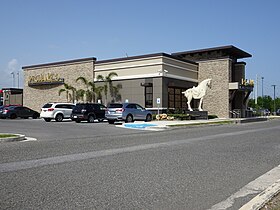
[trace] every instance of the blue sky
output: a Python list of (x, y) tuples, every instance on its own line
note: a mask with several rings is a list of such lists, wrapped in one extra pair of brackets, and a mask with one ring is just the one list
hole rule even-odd
[[(91, 57), (95, 57), (99, 60), (162, 52), (170, 53), (229, 45), (233, 45), (253, 55), (253, 57), (242, 60), (247, 63), (246, 74), (248, 79), (256, 79), (256, 74), (263, 78), (264, 95), (273, 95), (273, 89), (272, 85), (276, 85), (276, 97), (280, 97), (280, 68), (278, 62), (280, 58), (279, 52), (280, 44), (280, 0), (236, 0), (232, 1), (222, 0), (167, 0), (143, 0), (139, 1), (127, 0), (46, 0), (0, 0), (0, 89), (4, 87), (12, 87), (13, 83), (11, 72), (20, 72), (20, 87), (23, 86), (21, 66)], [(19, 86), (16, 74), (15, 76), (15, 87)], [(261, 95), (261, 81), (258, 94)]]

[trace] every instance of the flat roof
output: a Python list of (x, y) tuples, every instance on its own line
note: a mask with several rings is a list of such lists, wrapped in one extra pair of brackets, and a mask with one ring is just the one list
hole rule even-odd
[(167, 57), (177, 60), (183, 61), (184, 62), (193, 64), (197, 64), (196, 62), (179, 58), (180, 57), (173, 56), (169, 54), (165, 53), (155, 53), (153, 54), (148, 54), (136, 56), (132, 56), (119, 58), (104, 60), (96, 61), (95, 64), (100, 64), (113, 62), (124, 61), (132, 60), (137, 59), (141, 59), (145, 58), (156, 57), (160, 56)]
[(27, 66), (23, 66), (22, 69), (32, 68), (41, 67), (56, 65), (66, 64), (73, 63), (81, 62), (86, 61), (96, 61), (96, 58), (94, 57), (89, 57), (91, 58), (86, 58), (78, 59), (63, 61), (49, 63), (41, 64)]
[(253, 57), (252, 56), (252, 55), (232, 45), (227, 45), (229, 46), (225, 46), (210, 48), (196, 50), (186, 51), (174, 53), (170, 54), (174, 56), (179, 56), (179, 57), (188, 55), (192, 55), (200, 53), (205, 53), (217, 51), (221, 51), (225, 53), (226, 55), (231, 56), (232, 56), (238, 59), (243, 58)]

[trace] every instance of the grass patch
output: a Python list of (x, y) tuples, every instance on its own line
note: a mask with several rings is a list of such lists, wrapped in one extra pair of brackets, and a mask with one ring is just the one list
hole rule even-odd
[(10, 134), (0, 134), (0, 138), (5, 138), (12, 137), (16, 137), (18, 135)]
[(200, 123), (195, 123), (181, 124), (169, 125), (167, 126), (172, 127), (187, 126), (193, 126), (208, 125), (213, 125), (213, 124), (217, 125), (228, 124), (232, 124), (233, 122), (234, 121), (227, 120), (225, 121), (212, 122)]

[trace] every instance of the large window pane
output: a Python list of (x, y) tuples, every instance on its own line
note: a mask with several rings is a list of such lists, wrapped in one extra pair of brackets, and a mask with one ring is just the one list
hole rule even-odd
[(145, 87), (145, 107), (148, 108), (152, 108), (153, 106), (153, 87), (149, 86), (150, 87)]

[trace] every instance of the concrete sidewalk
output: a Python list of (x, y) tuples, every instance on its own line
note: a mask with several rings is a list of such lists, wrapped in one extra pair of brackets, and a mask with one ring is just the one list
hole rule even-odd
[(186, 126), (208, 125), (222, 124), (239, 123), (248, 123), (255, 122), (266, 121), (270, 118), (266, 117), (258, 117), (254, 118), (218, 118), (206, 120), (154, 120), (150, 122), (138, 121), (133, 122), (135, 123), (119, 123), (115, 126), (133, 129), (138, 129), (153, 130), (157, 131), (162, 130), (169, 129), (173, 127)]

